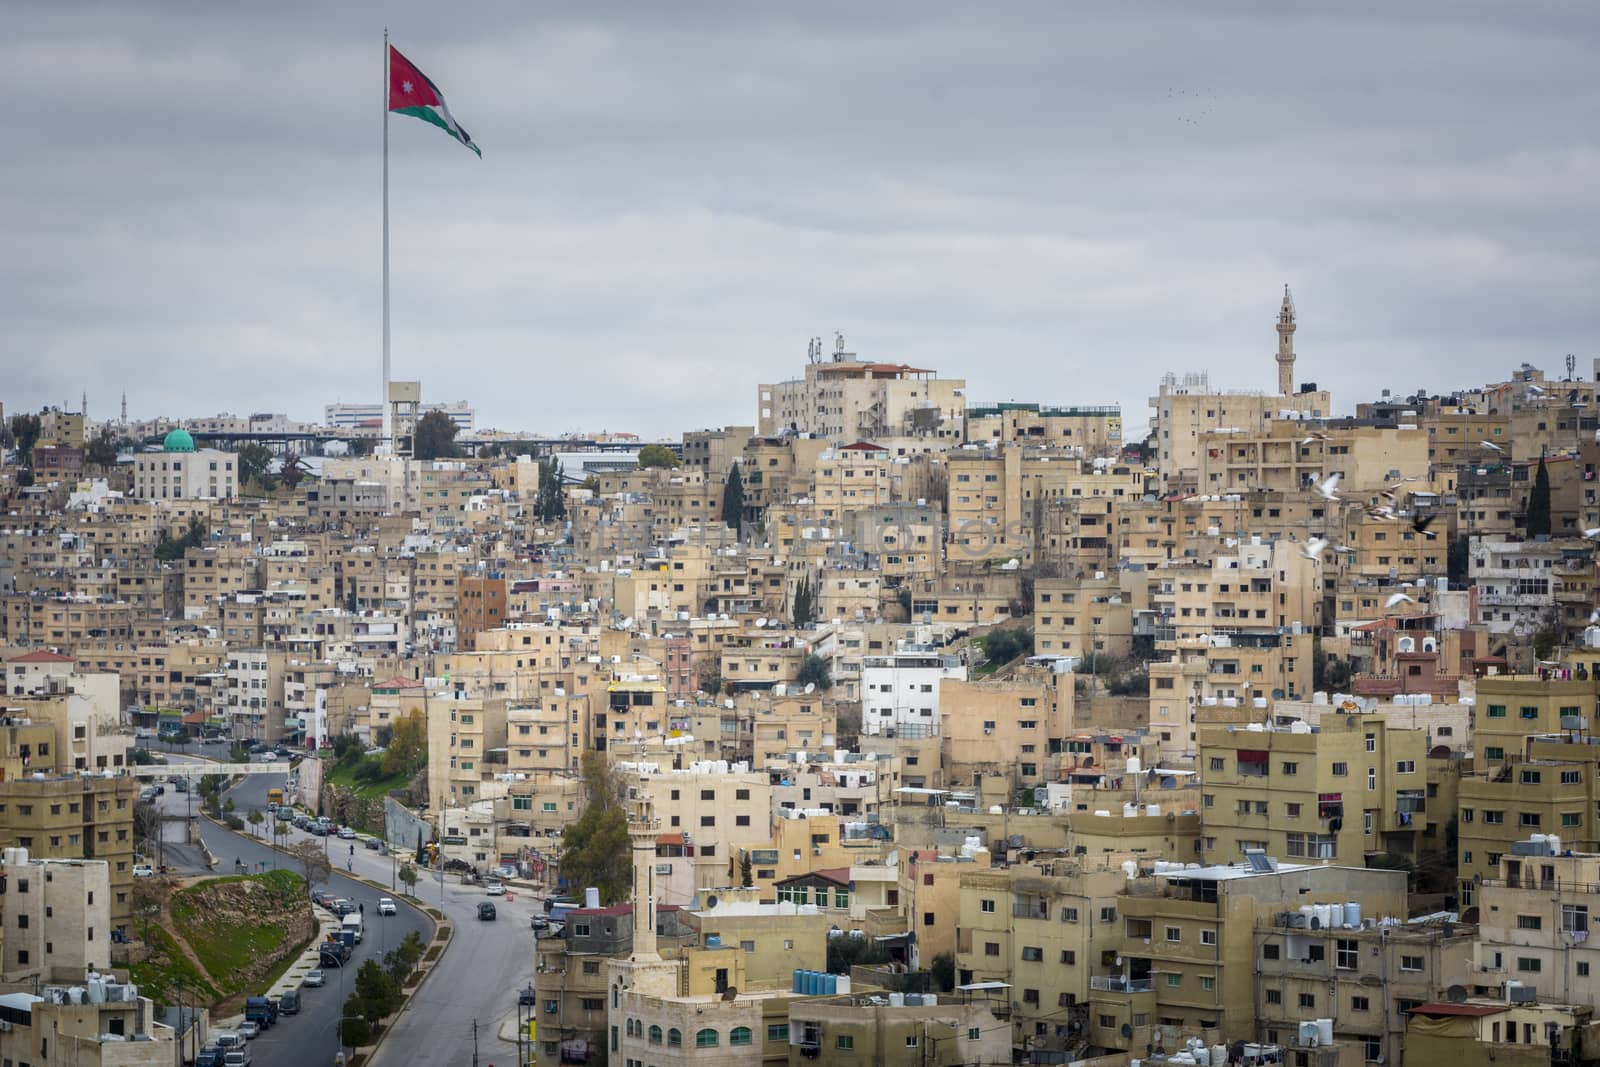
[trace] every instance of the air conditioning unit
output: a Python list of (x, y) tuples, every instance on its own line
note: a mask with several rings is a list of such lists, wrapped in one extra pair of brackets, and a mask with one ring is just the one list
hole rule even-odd
[(8, 1033), (12, 1031), (12, 1023), (5, 1020), (0, 1020), (0, 1033)]

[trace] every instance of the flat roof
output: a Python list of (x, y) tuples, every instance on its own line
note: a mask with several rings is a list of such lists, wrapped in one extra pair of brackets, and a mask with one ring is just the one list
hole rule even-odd
[(968, 992), (996, 991), (1011, 988), (1008, 983), (993, 981), (986, 981), (955, 986), (957, 991)]
[(1507, 1005), (1434, 1002), (1421, 1005), (1410, 1009), (1411, 1013), (1431, 1015), (1481, 1017), (1501, 1013), (1510, 1009)]
[(1267, 871), (1251, 869), (1247, 866), (1217, 865), (1192, 869), (1172, 870), (1154, 873), (1154, 877), (1208, 880), (1228, 880), (1249, 877), (1278, 874), (1311, 869), (1321, 869), (1319, 865), (1281, 864), (1275, 870)]

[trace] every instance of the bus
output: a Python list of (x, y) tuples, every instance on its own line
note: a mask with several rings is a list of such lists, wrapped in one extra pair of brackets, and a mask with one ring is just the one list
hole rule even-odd
[(281, 807), (284, 802), (284, 790), (281, 788), (272, 788), (268, 790), (267, 799), (268, 805), (276, 808)]

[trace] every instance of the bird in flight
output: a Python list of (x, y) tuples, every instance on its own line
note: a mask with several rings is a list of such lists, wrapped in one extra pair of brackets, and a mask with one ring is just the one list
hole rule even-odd
[(1328, 543), (1327, 539), (1311, 538), (1301, 550), (1301, 555), (1312, 560), (1320, 560), (1322, 552), (1326, 549)]
[(1323, 499), (1330, 501), (1338, 501), (1337, 487), (1340, 480), (1340, 475), (1336, 473), (1316, 485), (1317, 494)]
[(1480, 440), (1480, 447), (1494, 451), (1503, 453), (1504, 449), (1500, 446), (1488, 440)]
[(1416, 602), (1414, 598), (1404, 593), (1396, 593), (1388, 598), (1385, 605), (1386, 608), (1393, 608), (1401, 604), (1409, 602), (1414, 603)]
[(1428, 539), (1435, 539), (1438, 535), (1427, 528), (1431, 525), (1436, 516), (1419, 516), (1413, 517), (1412, 524), (1413, 530), (1422, 535)]

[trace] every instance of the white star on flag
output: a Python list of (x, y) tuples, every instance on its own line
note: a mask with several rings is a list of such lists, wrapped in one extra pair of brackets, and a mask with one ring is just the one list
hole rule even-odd
[(402, 82), (401, 90), (407, 94), (411, 94), (413, 90), (412, 83), (408, 80)]

